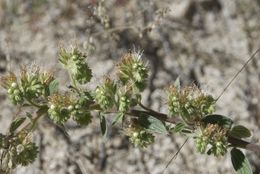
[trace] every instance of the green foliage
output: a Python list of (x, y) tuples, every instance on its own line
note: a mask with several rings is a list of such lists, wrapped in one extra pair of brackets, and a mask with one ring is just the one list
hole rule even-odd
[(229, 133), (230, 136), (241, 139), (242, 138), (247, 138), (251, 136), (251, 134), (250, 130), (249, 130), (245, 127), (241, 125), (237, 125), (237, 126), (232, 127), (231, 131)]
[(230, 118), (226, 117), (227, 116), (212, 114), (214, 115), (208, 115), (201, 120), (203, 124), (207, 125), (208, 124), (216, 124), (221, 127), (223, 128), (230, 129), (233, 123), (233, 122)]
[(23, 123), (24, 123), (24, 122), (26, 119), (26, 117), (19, 117), (17, 118), (13, 121), (12, 122), (10, 126), (9, 131), (10, 133), (14, 133), (15, 130)]
[(104, 115), (100, 114), (100, 122), (101, 132), (104, 138), (105, 136), (106, 138), (107, 132), (107, 126), (106, 117), (105, 119)]
[(231, 151), (231, 160), (234, 168), (237, 174), (253, 174), (251, 167), (249, 162), (243, 153), (239, 149), (233, 148)]
[(58, 92), (58, 88), (59, 84), (58, 81), (54, 80), (51, 82), (50, 83), (48, 87), (48, 95), (52, 95)]
[(181, 123), (177, 123), (174, 128), (174, 130), (177, 134), (177, 132), (181, 132), (185, 129), (186, 125), (185, 124), (180, 122)]
[(151, 116), (143, 114), (144, 115), (141, 115), (138, 119), (138, 124), (142, 127), (151, 132), (159, 133), (163, 134), (167, 134), (168, 132), (166, 128), (164, 123), (161, 121)]

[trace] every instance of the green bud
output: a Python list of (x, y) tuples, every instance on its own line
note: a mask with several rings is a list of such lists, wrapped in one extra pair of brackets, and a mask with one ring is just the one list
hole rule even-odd
[(68, 108), (69, 111), (72, 111), (74, 108), (71, 104)]
[(16, 88), (17, 87), (17, 83), (13, 82), (11, 85), (12, 88)]
[(128, 94), (123, 94), (125, 95), (120, 96), (119, 101), (119, 105), (118, 110), (120, 113), (124, 113), (129, 109), (130, 105), (130, 100), (126, 98), (128, 97), (124, 96)]

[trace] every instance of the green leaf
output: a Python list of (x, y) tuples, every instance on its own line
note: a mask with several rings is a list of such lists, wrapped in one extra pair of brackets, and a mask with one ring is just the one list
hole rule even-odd
[(118, 113), (116, 117), (114, 119), (112, 123), (112, 125), (116, 124), (117, 123), (122, 123), (124, 117), (124, 113)]
[(181, 132), (182, 132), (183, 129), (184, 131), (185, 125), (184, 123), (177, 123), (174, 128), (174, 130), (176, 133)]
[(51, 95), (58, 92), (58, 86), (59, 84), (57, 80), (53, 80), (49, 85), (49, 94)]
[(233, 121), (229, 118), (225, 116), (221, 115), (211, 114), (213, 115), (208, 115), (201, 120), (203, 122), (206, 124), (218, 124), (220, 127), (230, 129), (233, 123)]
[(26, 117), (19, 117), (15, 119), (11, 124), (10, 129), (9, 128), (10, 133), (14, 133), (14, 132), (26, 119)]
[(164, 123), (161, 121), (151, 116), (149, 116), (144, 114), (138, 118), (138, 121), (139, 125), (143, 127), (149, 131), (154, 132), (165, 134), (169, 133), (168, 132), (166, 128)]
[(239, 138), (246, 138), (251, 136), (251, 134), (250, 130), (245, 127), (241, 125), (236, 125), (238, 126), (234, 126), (231, 130), (229, 134), (233, 137), (241, 139)]
[(243, 153), (239, 149), (233, 148), (231, 151), (231, 160), (234, 168), (237, 174), (253, 174), (251, 167), (249, 162)]
[(105, 136), (106, 138), (107, 132), (107, 126), (106, 117), (105, 119), (104, 115), (100, 114), (100, 122), (101, 132), (104, 138)]

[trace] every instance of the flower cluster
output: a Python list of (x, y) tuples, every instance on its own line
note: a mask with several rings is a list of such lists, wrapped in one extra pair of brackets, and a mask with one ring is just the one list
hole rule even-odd
[(196, 87), (186, 87), (182, 89), (177, 88), (176, 86), (172, 86), (168, 88), (168, 104), (170, 115), (175, 116), (181, 116), (185, 122), (189, 123), (193, 123), (196, 121), (198, 121), (203, 117), (214, 112), (215, 102), (214, 98), (210, 95), (205, 94), (202, 92)]
[[(222, 128), (216, 124), (207, 124), (205, 128), (201, 128), (203, 129), (198, 137), (196, 137), (196, 148), (198, 152), (203, 153), (205, 153), (207, 149), (208, 150), (207, 154), (213, 154), (216, 156), (223, 156), (227, 151), (228, 146), (227, 135), (227, 130), (223, 128)], [(207, 145), (211, 145), (210, 149), (206, 148), (209, 146)]]
[(6, 76), (1, 77), (1, 86), (5, 88), (7, 90), (8, 96), (12, 102), (12, 103), (17, 104), (19, 104), (23, 102), (24, 101), (23, 94), (23, 93), (20, 88), (20, 85), (18, 84), (16, 75), (14, 73), (10, 72), (11, 73), (4, 75)]
[(140, 91), (142, 91), (145, 89), (146, 85), (146, 79), (148, 76), (148, 70), (146, 66), (141, 59), (141, 54), (139, 53), (131, 53), (124, 55), (121, 61), (117, 66), (118, 66), (118, 71), (117, 73), (119, 78), (123, 84), (129, 84), (131, 87), (132, 85), (135, 87)]
[(129, 109), (131, 101), (131, 97), (129, 93), (121, 93), (120, 95), (119, 93), (118, 108), (119, 113), (124, 113)]
[(52, 73), (48, 72), (40, 72), (40, 70), (38, 67), (30, 69), (29, 73), (26, 68), (27, 67), (22, 67), (21, 72), (21, 87), (24, 95), (27, 99), (31, 100), (38, 97), (48, 95), (48, 87), (50, 83), (54, 80)]
[(103, 85), (98, 86), (95, 91), (94, 95), (95, 100), (102, 110), (106, 111), (105, 110), (113, 108), (114, 105), (117, 110), (118, 114), (116, 120), (123, 120), (124, 116), (130, 108), (135, 106), (141, 101), (141, 97), (140, 92), (142, 92), (146, 85), (146, 80), (148, 76), (148, 70), (147, 68), (141, 59), (141, 54), (135, 52), (133, 53), (129, 53), (123, 56), (122, 60), (117, 66), (117, 81), (112, 81), (110, 78), (106, 77), (104, 81)]
[(84, 126), (88, 125), (92, 120), (92, 116), (89, 110), (89, 105), (91, 104), (92, 100), (93, 99), (88, 96), (90, 95), (81, 94), (77, 100), (74, 100), (74, 104), (69, 107), (69, 108), (71, 112), (72, 119), (78, 123), (79, 125)]
[(115, 96), (117, 88), (116, 84), (110, 79), (111, 78), (106, 77), (102, 86), (98, 86), (95, 91), (95, 98), (96, 102), (100, 105), (101, 108), (105, 110), (106, 109), (112, 108), (114, 106)]
[(22, 67), (21, 70), (20, 78), (17, 78), (15, 74), (11, 72), (7, 74), (1, 78), (1, 86), (2, 86), (7, 90), (9, 97), (14, 104), (19, 104), (23, 103), (24, 100), (31, 101), (32, 101), (39, 98), (40, 97), (47, 97), (49, 94), (48, 87), (50, 83), (54, 80), (52, 73), (48, 72), (41, 72), (39, 68), (38, 67), (29, 69), (29, 71), (25, 68), (27, 67)]
[(77, 48), (73, 48), (69, 51), (62, 48), (59, 55), (59, 60), (64, 66), (68, 71), (73, 81), (73, 82), (77, 82), (80, 84), (85, 84), (91, 80), (92, 76), (92, 72), (88, 65), (85, 61), (86, 56), (78, 49)]
[(48, 112), (50, 117), (55, 123), (62, 124), (66, 122), (70, 117), (80, 125), (82, 126), (87, 125), (91, 122), (92, 117), (88, 107), (90, 106), (91, 100), (87, 95), (82, 94), (76, 98), (72, 96), (67, 94), (63, 95), (59, 94), (53, 94), (48, 98), (49, 102), (49, 107)]
[(0, 172), (6, 173), (11, 171), (10, 170), (18, 166), (19, 165), (25, 166), (31, 163), (35, 160), (37, 156), (38, 150), (37, 146), (32, 141), (31, 134), (25, 131), (21, 131), (23, 132), (19, 132), (19, 134), (15, 135), (4, 135), (0, 134), (0, 161), (1, 159)]
[(64, 123), (70, 118), (71, 111), (72, 111), (74, 107), (73, 106), (73, 102), (71, 96), (68, 95), (54, 94), (48, 97), (49, 105), (48, 113), (50, 117), (54, 122), (59, 124)]
[(126, 133), (129, 137), (130, 142), (136, 146), (137, 147), (145, 148), (146, 147), (154, 142), (154, 135), (151, 133), (147, 131), (143, 128), (139, 126), (133, 126), (135, 127), (131, 127), (127, 129), (126, 128)]

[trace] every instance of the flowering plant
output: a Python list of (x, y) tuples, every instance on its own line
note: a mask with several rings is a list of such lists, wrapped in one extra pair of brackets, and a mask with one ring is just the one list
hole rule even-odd
[(38, 149), (36, 145), (32, 140), (32, 133), (40, 118), (47, 115), (55, 124), (63, 124), (71, 118), (78, 124), (82, 126), (88, 126), (96, 116), (100, 121), (101, 132), (105, 135), (107, 129), (106, 118), (106, 114), (114, 113), (115, 117), (112, 125), (120, 123), (133, 146), (144, 148), (154, 143), (156, 133), (168, 134), (177, 132), (193, 138), (195, 143), (195, 147), (199, 153), (217, 156), (223, 156), (231, 149), (231, 159), (235, 170), (239, 173), (248, 173), (252, 172), (248, 161), (239, 148), (243, 148), (249, 150), (259, 153), (260, 149), (258, 145), (252, 144), (245, 141), (243, 139), (251, 136), (251, 132), (245, 127), (241, 125), (235, 125), (229, 117), (221, 115), (214, 114), (216, 101), (211, 95), (201, 91), (198, 87), (194, 86), (181, 87), (179, 79), (176, 80), (174, 85), (167, 88), (167, 102), (169, 113), (167, 114), (157, 112), (143, 105), (141, 92), (145, 89), (149, 71), (147, 66), (142, 59), (140, 53), (131, 52), (123, 56), (121, 60), (117, 65), (117, 77), (113, 79), (108, 76), (104, 77), (104, 81), (92, 91), (83, 87), (82, 85), (89, 83), (92, 77), (92, 71), (89, 67), (86, 61), (86, 57), (78, 48), (72, 47), (71, 50), (61, 49), (59, 56), (59, 61), (70, 75), (71, 83), (68, 90), (64, 92), (59, 90), (59, 86), (52, 72), (45, 72), (38, 68), (32, 68), (22, 67), (20, 75), (18, 76), (11, 72), (5, 75), (1, 79), (1, 86), (6, 89), (8, 96), (13, 104), (22, 107), (34, 107), (37, 111), (35, 116), (29, 113), (24, 116), (19, 116), (12, 121), (8, 134), (0, 134), (0, 169), (1, 173), (7, 173), (19, 165), (25, 166), (32, 163), (37, 157)]

